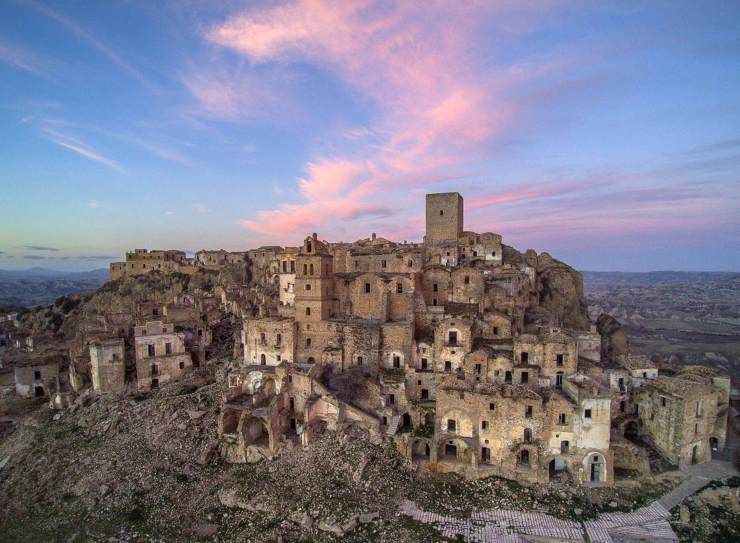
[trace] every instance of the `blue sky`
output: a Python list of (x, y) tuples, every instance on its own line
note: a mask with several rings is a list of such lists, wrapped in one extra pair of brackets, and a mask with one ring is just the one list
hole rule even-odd
[(422, 239), (424, 193), (457, 190), (466, 198), (466, 229), (500, 232), (513, 247), (546, 251), (583, 270), (739, 270), (740, 261), (740, 4), (733, 2), (402, 2), (301, 0), (293, 2), (108, 2), (9, 0), (0, 5), (0, 268), (87, 269), (104, 266), (134, 247), (242, 250), (264, 244), (296, 245), (313, 230), (329, 241), (350, 240), (376, 233), (398, 241)]

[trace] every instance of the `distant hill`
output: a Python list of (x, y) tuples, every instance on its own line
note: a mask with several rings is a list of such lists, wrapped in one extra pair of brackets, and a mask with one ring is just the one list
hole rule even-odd
[(32, 307), (49, 304), (59, 297), (70, 294), (95, 290), (108, 280), (108, 270), (103, 268), (89, 271), (77, 272), (54, 270), (36, 267), (23, 270), (0, 270), (0, 306), (27, 307)]
[(603, 272), (583, 271), (584, 286), (587, 291), (596, 289), (622, 286), (626, 287), (689, 284), (696, 284), (736, 279), (740, 277), (740, 273), (734, 272), (700, 272), (664, 271), (642, 272)]

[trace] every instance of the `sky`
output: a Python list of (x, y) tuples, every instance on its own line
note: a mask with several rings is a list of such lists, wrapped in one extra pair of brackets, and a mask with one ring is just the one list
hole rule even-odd
[(740, 270), (740, 2), (645, 2), (492, 0), (440, 1), (291, 1), (141, 0), (79, 1), (6, 0), (0, 3), (0, 269), (42, 267), (73, 270), (101, 268), (133, 248), (215, 249), (244, 250), (266, 244), (296, 246), (312, 231), (328, 241), (352, 241), (375, 233), (396, 241), (420, 241), (424, 234), (424, 194), (459, 191), (465, 199), (465, 230), (499, 232), (508, 246), (547, 252), (581, 270)]

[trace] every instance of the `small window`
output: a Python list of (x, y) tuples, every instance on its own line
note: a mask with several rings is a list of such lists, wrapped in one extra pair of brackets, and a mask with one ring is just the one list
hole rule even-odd
[(457, 343), (457, 332), (455, 331), (450, 331), (448, 337), (448, 343), (451, 345), (456, 345)]
[(311, 311), (310, 307), (306, 307), (305, 312), (306, 316), (310, 316), (311, 315)]
[(619, 411), (621, 412), (625, 412), (625, 401), (620, 401), (619, 407)]
[(447, 430), (451, 432), (457, 431), (456, 430), (456, 421), (453, 419), (448, 419), (447, 424)]
[(381, 262), (381, 266), (382, 268), (386, 268), (387, 266), (387, 262), (386, 260), (382, 260)]
[(565, 357), (564, 356), (563, 354), (557, 354), (556, 357), (556, 365), (559, 366), (563, 366)]
[(525, 428), (523, 432), (523, 439), (525, 443), (530, 443), (531, 441), (531, 429), (529, 428)]
[(172, 344), (168, 342), (166, 343), (165, 344), (165, 354), (168, 355), (172, 354)]
[(433, 292), (438, 292), (438, 285), (439, 284), (435, 283), (433, 285)]
[(466, 284), (466, 285), (470, 283), (470, 277), (466, 275), (464, 278), (464, 284)]
[(560, 413), (558, 419), (558, 424), (562, 426), (562, 425), (566, 425), (566, 414), (564, 413)]
[(429, 393), (428, 389), (423, 389), (425, 388), (421, 389), (421, 394), (420, 396), (421, 400), (425, 400), (429, 399)]
[(403, 287), (402, 283), (398, 282), (396, 286), (397, 292), (398, 294), (403, 293)]
[(480, 375), (482, 371), (482, 367), (481, 364), (475, 364), (475, 373), (479, 375)]
[(314, 275), (314, 266), (315, 265), (311, 264), (309, 266), (309, 273), (310, 275)]
[(493, 330), (493, 334), (494, 336), (498, 336), (499, 335), (499, 331), (498, 327), (494, 327)]
[(528, 383), (528, 372), (524, 371), (526, 372), (522, 372), (521, 375), (520, 381), (522, 384), (527, 383)]
[(481, 429), (483, 430), (487, 430), (488, 428), (488, 421), (484, 420), (482, 421), (481, 422)]
[(393, 367), (396, 368), (400, 368), (400, 356), (396, 355), (393, 355)]
[(260, 361), (261, 365), (266, 365), (266, 356), (264, 353), (260, 355)]
[(661, 397), (661, 405), (662, 407), (666, 407), (666, 399), (665, 397)]
[(306, 347), (310, 347), (312, 342), (312, 339), (310, 338), (306, 338)]
[(433, 304), (431, 305), (436, 306), (437, 306), (437, 300), (435, 297), (433, 300)]
[(308, 275), (308, 266), (309, 265), (305, 264), (303, 266), (303, 273), (304, 275)]
[(520, 358), (522, 364), (527, 364), (529, 360), (529, 353), (525, 351), (526, 352), (521, 352)]
[(363, 366), (363, 358), (362, 356), (358, 356), (357, 359), (357, 365)]
[(282, 337), (280, 333), (279, 332), (276, 336), (276, 344), (277, 346), (281, 346), (282, 342)]
[(407, 262), (408, 267), (413, 267), (413, 260), (408, 260), (408, 264)]
[(306, 291), (310, 291), (311, 289), (311, 284), (306, 283), (304, 288)]
[(180, 362), (179, 365), (179, 369), (181, 369), (181, 370), (185, 368), (185, 366), (184, 362)]
[(41, 380), (41, 371), (34, 371), (34, 379), (37, 380)]
[(451, 361), (445, 361), (445, 372), (451, 372), (452, 368), (452, 364)]
[(147, 345), (148, 356), (151, 357), (155, 356), (155, 346), (152, 344), (148, 344), (150, 345)]
[(590, 419), (592, 418), (592, 410), (590, 409), (585, 409), (584, 413), (584, 417)]
[(428, 369), (428, 361), (426, 358), (422, 358), (421, 361), (421, 369), (425, 369), (424, 370)]
[(370, 293), (370, 283), (365, 283), (364, 287), (365, 293)]
[(525, 418), (532, 418), (533, 414), (533, 406), (529, 405), (528, 404), (525, 408)]
[(439, 213), (440, 216), (443, 216), (444, 214), (444, 210), (440, 210)]
[(489, 403), (489, 409), (490, 411), (494, 411), (495, 409), (495, 403)]
[(388, 402), (390, 405), (394, 405), (395, 403), (395, 395), (393, 394), (389, 394), (388, 397)]

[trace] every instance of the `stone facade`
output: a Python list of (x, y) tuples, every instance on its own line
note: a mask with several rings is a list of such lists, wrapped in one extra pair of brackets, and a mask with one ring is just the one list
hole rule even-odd
[(137, 387), (139, 391), (147, 391), (153, 388), (158, 388), (160, 384), (179, 379), (184, 373), (192, 367), (192, 361), (190, 353), (186, 352), (185, 343), (185, 334), (181, 332), (174, 332), (174, 326), (160, 321), (150, 321), (144, 325), (135, 327), (135, 357), (137, 380)]
[(111, 340), (95, 341), (90, 344), (90, 361), (93, 391), (100, 393), (120, 393), (125, 391), (126, 385), (126, 375), (125, 348), (123, 339), (115, 339)]

